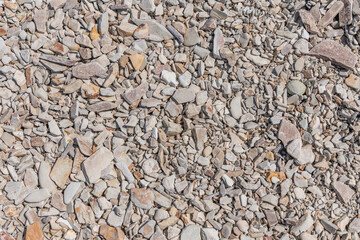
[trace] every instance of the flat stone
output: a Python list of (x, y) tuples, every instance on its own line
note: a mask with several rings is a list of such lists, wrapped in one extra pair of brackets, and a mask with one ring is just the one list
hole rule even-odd
[(150, 13), (148, 12), (153, 12), (155, 11), (155, 7), (154, 0), (142, 0), (139, 5), (140, 8), (144, 11)]
[(172, 96), (173, 99), (179, 104), (181, 104), (194, 101), (195, 99), (195, 94), (192, 89), (186, 88), (180, 88), (176, 90)]
[(131, 62), (132, 65), (136, 71), (141, 69), (145, 61), (145, 56), (142, 54), (134, 54), (129, 57), (129, 58)]
[(119, 228), (112, 227), (108, 225), (102, 225), (100, 226), (100, 230), (99, 232), (101, 236), (105, 238), (105, 240), (128, 240), (128, 239), (125, 235), (123, 231)]
[(349, 224), (348, 231), (351, 233), (360, 233), (360, 218), (354, 218), (354, 220)]
[(208, 139), (207, 132), (206, 128), (194, 128), (192, 132), (193, 132), (193, 136), (195, 140), (196, 146), (198, 150), (202, 150), (204, 148), (204, 144), (207, 140)]
[(264, 210), (265, 215), (268, 222), (268, 224), (270, 227), (274, 226), (278, 224), (278, 222), (276, 214), (274, 210)]
[(185, 31), (184, 40), (184, 45), (187, 46), (193, 46), (199, 43), (200, 43), (200, 37), (196, 28), (197, 27), (194, 27), (190, 28)]
[(349, 77), (345, 79), (345, 84), (350, 87), (357, 90), (360, 89), (360, 81), (358, 77), (353, 74), (349, 74), (351, 75)]
[(149, 27), (149, 39), (155, 41), (162, 41), (166, 40), (173, 39), (173, 35), (166, 29), (166, 27), (156, 21), (157, 20), (152, 19), (144, 20), (136, 19), (132, 19), (133, 22), (137, 25), (147, 24)]
[(26, 227), (26, 229), (25, 240), (44, 240), (45, 238), (39, 222), (36, 222)]
[(84, 175), (89, 183), (94, 183), (98, 181), (101, 178), (103, 170), (105, 170), (113, 159), (113, 155), (111, 151), (104, 147), (102, 147), (93, 154), (82, 163)]
[(100, 77), (105, 75), (106, 73), (106, 69), (97, 62), (93, 61), (95, 62), (85, 63), (87, 64), (81, 64), (77, 65), (72, 68), (72, 73), (74, 77), (82, 79), (88, 79), (91, 77), (95, 76), (99, 76)]
[(51, 197), (51, 193), (46, 189), (38, 189), (40, 190), (36, 190), (29, 194), (25, 199), (26, 202), (33, 203), (37, 203), (45, 200)]
[(50, 133), (56, 136), (61, 136), (62, 134), (62, 133), (57, 124), (55, 120), (50, 120), (52, 121), (48, 122), (49, 129)]
[(64, 202), (66, 205), (70, 203), (74, 200), (75, 195), (81, 190), (82, 190), (83, 184), (80, 182), (73, 182), (69, 183), (64, 191), (63, 198), (64, 198)]
[(318, 57), (323, 58), (332, 62), (337, 65), (338, 65), (347, 69), (354, 69), (356, 63), (358, 58), (355, 54), (353, 54), (349, 48), (343, 46), (339, 43), (333, 40), (325, 40), (313, 47), (309, 53), (309, 55), (310, 55)]
[(128, 37), (132, 36), (135, 31), (137, 28), (137, 26), (133, 24), (126, 22), (122, 22), (117, 28), (117, 30), (120, 36), (123, 37)]
[(310, 144), (303, 146), (301, 149), (301, 153), (299, 157), (295, 160), (296, 164), (301, 165), (313, 163), (315, 159), (315, 154), (313, 153), (312, 146)]
[(142, 82), (140, 85), (135, 88), (131, 89), (127, 89), (123, 95), (122, 95), (123, 97), (130, 105), (141, 99), (145, 94), (148, 89), (148, 83), (146, 82)]
[(134, 188), (132, 189), (131, 190), (131, 200), (135, 205), (136, 206), (143, 209), (150, 209), (154, 204), (155, 196), (152, 190), (144, 188)]
[(26, 83), (26, 78), (24, 73), (18, 70), (14, 73), (13, 79), (14, 79), (16, 83), (20, 88), (25, 87)]
[(46, 26), (48, 15), (47, 9), (40, 9), (42, 10), (35, 9), (34, 13), (34, 17), (33, 17), (36, 27), (37, 31), (41, 33), (45, 33), (46, 31)]
[(250, 54), (250, 50), (248, 50), (245, 55), (247, 59), (248, 59), (254, 63), (258, 66), (264, 66), (270, 64), (270, 60), (269, 60), (265, 58), (263, 58), (259, 56), (252, 55)]
[(201, 234), (202, 240), (218, 240), (220, 239), (219, 236), (218, 230), (217, 230), (213, 228), (202, 228), (201, 230)]
[(51, 167), (49, 163), (44, 161), (42, 162), (41, 162), (38, 173), (39, 183), (39, 184), (41, 188), (46, 188), (49, 192), (53, 193), (52, 192), (56, 191), (57, 188), (53, 181), (51, 180), (50, 175)]
[(200, 226), (195, 224), (193, 224), (186, 226), (181, 232), (180, 239), (183, 240), (189, 240), (187, 239), (196, 240), (201, 240), (201, 228)]
[(320, 218), (322, 224), (326, 230), (332, 234), (335, 234), (338, 229), (338, 227), (336, 225), (325, 218)]
[(96, 103), (89, 106), (86, 108), (90, 111), (97, 112), (107, 111), (115, 108), (118, 106), (116, 104), (111, 102), (106, 101), (103, 101)]
[(312, 14), (308, 11), (301, 9), (299, 12), (300, 17), (306, 29), (309, 33), (318, 33), (319, 31), (318, 27), (317, 26), (314, 18)]
[(170, 71), (164, 70), (163, 70), (161, 74), (161, 79), (164, 80), (165, 83), (170, 85), (174, 87), (176, 87), (178, 85), (177, 76), (176, 78), (176, 73)]
[(135, 39), (147, 39), (149, 36), (149, 28), (148, 24), (141, 24), (141, 26), (140, 24), (134, 32), (133, 35)]
[(352, 23), (353, 18), (352, 13), (353, 15), (353, 0), (342, 0), (342, 1), (344, 5), (343, 9), (340, 11), (339, 16), (339, 24), (340, 26), (344, 26), (348, 25)]
[(223, 49), (225, 42), (225, 40), (222, 32), (220, 28), (218, 28), (220, 27), (216, 28), (214, 32), (213, 49), (213, 54), (215, 58), (220, 58), (220, 50)]
[(156, 223), (154, 220), (150, 220), (148, 221), (142, 225), (139, 229), (139, 233), (143, 235), (144, 237), (148, 239), (154, 234), (154, 230)]
[(234, 97), (230, 103), (230, 111), (233, 118), (238, 119), (241, 117), (242, 113), (241, 101), (241, 97)]
[(301, 138), (297, 138), (290, 142), (286, 147), (287, 153), (291, 156), (296, 159), (299, 159), (301, 155), (302, 146), (302, 142)]
[(78, 198), (75, 202), (74, 207), (77, 219), (80, 224), (94, 224), (95, 222), (95, 217), (93, 212), (90, 206), (86, 205), (79, 199)]
[(342, 11), (343, 7), (344, 7), (344, 3), (341, 1), (336, 1), (332, 6), (325, 14), (320, 20), (318, 24), (318, 26), (324, 28), (333, 21), (333, 20), (337, 14), (341, 11)]
[(291, 233), (295, 235), (295, 236), (299, 236), (302, 232), (306, 232), (314, 223), (314, 222), (310, 214), (311, 213), (306, 213), (308, 214), (304, 214), (296, 224), (296, 225), (291, 228)]
[(284, 146), (287, 146), (288, 143), (296, 139), (297, 139), (301, 138), (300, 134), (295, 125), (284, 119), (281, 122), (278, 133), (278, 138), (283, 142)]
[(73, 161), (69, 158), (58, 158), (53, 167), (50, 174), (51, 179), (55, 182), (58, 187), (63, 188), (64, 188), (69, 177), (71, 172), (72, 168)]
[(98, 26), (99, 32), (102, 36), (103, 35), (108, 32), (109, 24), (109, 16), (107, 12), (103, 13), (100, 17), (98, 21)]
[(355, 193), (355, 191), (347, 185), (339, 181), (335, 181), (332, 185), (334, 189), (341, 201), (345, 204), (350, 202)]

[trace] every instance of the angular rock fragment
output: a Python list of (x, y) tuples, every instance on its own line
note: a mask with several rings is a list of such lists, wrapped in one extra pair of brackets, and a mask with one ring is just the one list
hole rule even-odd
[(81, 64), (77, 65), (72, 68), (72, 73), (74, 77), (82, 79), (87, 79), (94, 76), (104, 76), (106, 73), (106, 69), (97, 62), (89, 62), (91, 63)]
[(339, 25), (341, 26), (345, 26), (351, 24), (353, 19), (353, 0), (342, 0), (342, 1), (344, 5), (343, 9), (340, 11), (339, 16)]
[(101, 102), (96, 103), (89, 106), (86, 108), (90, 111), (97, 112), (107, 111), (115, 108), (118, 106), (114, 103), (105, 101), (101, 101)]
[(51, 179), (55, 182), (58, 187), (63, 188), (64, 188), (67, 181), (70, 175), (72, 167), (73, 161), (69, 158), (58, 158), (53, 167), (50, 174)]
[(337, 181), (332, 184), (332, 185), (335, 190), (335, 191), (340, 199), (344, 204), (349, 203), (355, 193), (356, 192), (347, 185), (339, 181)]
[(201, 228), (200, 226), (195, 224), (193, 224), (186, 226), (182, 231), (180, 237), (181, 240), (185, 240), (189, 239), (196, 240), (201, 240)]
[(148, 83), (146, 82), (142, 82), (140, 85), (135, 88), (126, 90), (124, 94), (122, 95), (123, 97), (130, 105), (142, 98), (145, 94), (148, 88)]
[(45, 238), (39, 222), (36, 222), (26, 227), (26, 229), (25, 240), (44, 240)]
[(143, 209), (149, 209), (153, 206), (155, 198), (155, 196), (152, 190), (143, 188), (135, 188), (131, 189), (131, 200), (134, 204), (136, 206)]
[(37, 31), (41, 33), (45, 33), (46, 31), (46, 25), (48, 14), (47, 9), (43, 9), (39, 10), (37, 8), (34, 12), (34, 20), (36, 27)]
[(195, 94), (191, 89), (187, 88), (181, 88), (177, 90), (176, 90), (172, 97), (178, 104), (181, 104), (194, 101), (195, 99)]
[(216, 28), (214, 32), (213, 49), (213, 54), (215, 58), (220, 58), (220, 50), (223, 49), (225, 41), (223, 34), (220, 28)]
[(187, 29), (184, 36), (184, 45), (187, 46), (193, 46), (199, 43), (200, 41), (200, 37), (196, 28), (197, 27), (193, 27), (188, 29)]
[(123, 231), (119, 228), (115, 228), (107, 225), (102, 225), (100, 226), (100, 230), (99, 232), (102, 237), (104, 237), (105, 240), (128, 240), (128, 239), (125, 235)]
[(314, 223), (313, 219), (309, 213), (305, 214), (304, 214), (296, 224), (296, 225), (291, 228), (291, 233), (295, 235), (296, 236), (298, 236), (303, 232), (307, 231)]
[(349, 48), (345, 47), (333, 40), (325, 40), (313, 47), (309, 53), (309, 55), (310, 55), (318, 57), (323, 58), (332, 62), (335, 64), (350, 70), (354, 68), (358, 58), (355, 54), (353, 54)]
[(111, 151), (104, 147), (102, 147), (93, 154), (82, 163), (82, 167), (84, 174), (86, 178), (89, 183), (94, 183), (98, 181), (101, 177), (102, 176), (102, 172), (108, 167), (110, 163), (113, 159), (113, 155)]
[(345, 84), (350, 87), (357, 90), (360, 89), (360, 81), (358, 77), (353, 74), (352, 74), (347, 78), (345, 80)]
[(352, 233), (360, 233), (360, 218), (354, 218), (354, 220), (349, 224), (348, 231)]
[(318, 24), (320, 26), (318, 27), (324, 28), (329, 24), (332, 22), (336, 15), (338, 15), (339, 12), (342, 11), (343, 7), (344, 7), (344, 3), (341, 1), (336, 1), (332, 6), (325, 14), (320, 20)]
[(283, 119), (279, 127), (278, 133), (278, 137), (283, 143), (286, 146), (292, 141), (296, 139), (300, 139), (301, 138), (300, 134), (295, 125), (284, 119)]

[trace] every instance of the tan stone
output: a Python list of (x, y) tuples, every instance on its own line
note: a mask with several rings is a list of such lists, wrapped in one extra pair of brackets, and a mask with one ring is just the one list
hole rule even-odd
[(125, 22), (121, 23), (118, 27), (118, 32), (121, 37), (127, 37), (132, 36), (134, 32), (137, 28), (137, 26), (136, 25)]
[(50, 178), (55, 182), (58, 187), (63, 188), (64, 188), (67, 181), (71, 172), (72, 166), (72, 160), (69, 158), (58, 158), (55, 164), (52, 169), (52, 170), (50, 174)]
[(36, 222), (31, 225), (27, 226), (26, 231), (25, 240), (43, 240), (45, 239), (42, 231), (40, 227), (40, 226), (39, 222)]
[(129, 57), (131, 62), (133, 66), (136, 71), (141, 69), (142, 66), (145, 60), (145, 56), (141, 54), (134, 54)]
[(142, 24), (135, 30), (133, 35), (135, 39), (147, 39), (149, 35), (149, 28), (148, 24)]
[(87, 84), (83, 84), (81, 88), (82, 96), (85, 98), (91, 99), (95, 99), (98, 98), (99, 94), (99, 87), (91, 83)]
[(351, 74), (345, 81), (346, 85), (352, 88), (357, 90), (360, 89), (360, 80), (353, 74)]
[(125, 235), (123, 231), (119, 228), (115, 228), (107, 225), (102, 225), (100, 228), (100, 235), (106, 239), (104, 240), (126, 240), (128, 239)]
[(155, 196), (152, 190), (144, 188), (135, 188), (131, 189), (131, 200), (135, 205), (136, 206), (143, 209), (150, 209), (154, 204), (154, 200)]

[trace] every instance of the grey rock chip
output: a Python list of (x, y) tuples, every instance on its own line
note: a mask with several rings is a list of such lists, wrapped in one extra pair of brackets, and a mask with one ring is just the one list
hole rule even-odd
[(101, 177), (102, 176), (102, 172), (107, 168), (114, 157), (111, 151), (104, 147), (103, 147), (98, 150), (92, 155), (83, 162), (82, 165), (83, 171), (86, 178), (89, 183), (94, 183), (98, 181)]
[(181, 232), (180, 239), (182, 240), (186, 240), (190, 239), (195, 240), (201, 240), (201, 227), (199, 225), (193, 224), (185, 227)]

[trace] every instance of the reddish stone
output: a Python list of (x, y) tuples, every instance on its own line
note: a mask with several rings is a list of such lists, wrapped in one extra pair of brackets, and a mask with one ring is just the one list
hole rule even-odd
[(26, 231), (25, 240), (43, 240), (45, 239), (42, 231), (40, 227), (40, 226), (39, 222), (36, 222), (31, 225), (27, 226)]

